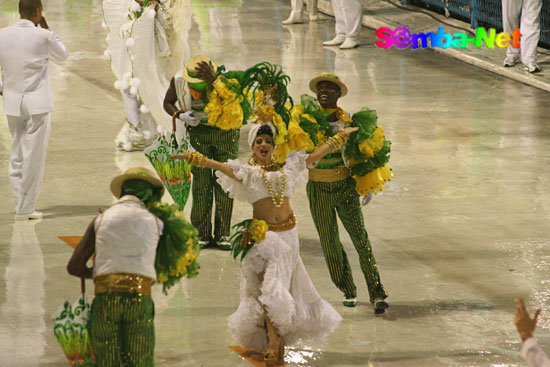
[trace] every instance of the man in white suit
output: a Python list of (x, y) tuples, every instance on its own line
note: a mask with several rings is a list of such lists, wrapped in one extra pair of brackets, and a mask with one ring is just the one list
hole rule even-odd
[(362, 13), (362, 0), (332, 0), (332, 4), (336, 23), (335, 27), (336, 35), (332, 40), (323, 42), (323, 46), (340, 46), (340, 49), (351, 49), (359, 46), (359, 34), (361, 29)]
[(50, 113), (53, 109), (53, 105), (48, 70), (49, 59), (60, 62), (66, 60), (68, 56), (67, 49), (56, 34), (50, 30), (46, 21), (42, 14), (42, 5), (40, 0), (20, 0), (19, 9), (21, 20), (12, 26), (0, 29), (0, 64), (3, 82), (0, 89), (4, 102), (4, 109), (13, 141), (10, 153), (9, 176), (15, 203), (16, 219), (40, 219), (43, 215), (35, 210), (45, 167), (45, 159), (50, 130)]

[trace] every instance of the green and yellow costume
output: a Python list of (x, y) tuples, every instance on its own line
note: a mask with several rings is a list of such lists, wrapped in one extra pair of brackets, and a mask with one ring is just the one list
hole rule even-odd
[[(290, 121), (284, 141), (277, 146), (273, 155), (282, 163), (290, 150), (305, 149), (308, 153), (321, 145), (337, 131), (336, 123), (343, 128), (355, 126), (359, 127), (358, 131), (351, 134), (342, 150), (328, 154), (313, 167), (309, 167), (309, 180), (306, 188), (312, 217), (320, 238), (322, 250), (333, 282), (344, 294), (346, 298), (355, 298), (357, 293), (347, 255), (340, 240), (337, 219), (337, 214), (346, 229), (359, 256), (360, 265), (368, 287), (371, 302), (386, 298), (387, 294), (382, 284), (366, 229), (359, 199), (360, 195), (380, 192), (384, 187), (384, 183), (392, 177), (391, 169), (387, 164), (389, 158), (390, 142), (385, 140), (383, 129), (376, 125), (376, 111), (364, 109), (354, 115), (352, 120), (343, 110), (324, 111), (312, 97), (303, 94), (300, 104), (292, 108)], [(330, 124), (327, 120), (330, 113), (335, 113), (339, 120)]]
[[(183, 218), (183, 212), (177, 211), (177, 205), (173, 206), (156, 202), (162, 195), (162, 184), (159, 180), (156, 187), (139, 177), (149, 178), (153, 177), (152, 173), (139, 171), (121, 184), (121, 188), (115, 196), (127, 195), (113, 206), (119, 208), (124, 205), (135, 205), (126, 208), (123, 217), (117, 216), (118, 223), (107, 228), (115, 235), (107, 238), (119, 238), (118, 242), (104, 240), (101, 248), (96, 247), (96, 256), (94, 264), (95, 297), (92, 304), (88, 329), (92, 347), (98, 367), (132, 366), (139, 367), (153, 367), (155, 339), (154, 322), (154, 303), (151, 297), (151, 289), (155, 279), (143, 274), (141, 270), (128, 269), (123, 272), (103, 272), (95, 274), (98, 258), (108, 267), (117, 262), (116, 268), (126, 263), (119, 258), (137, 258), (134, 253), (126, 254), (124, 249), (115, 255), (108, 249), (127, 240), (129, 226), (119, 229), (122, 222), (134, 221), (139, 213), (139, 218), (155, 217), (162, 222), (162, 231), (156, 246), (152, 248), (154, 256), (154, 272), (157, 276), (156, 281), (162, 284), (164, 293), (183, 277), (191, 278), (198, 274), (199, 265), (196, 261), (200, 250), (197, 239), (197, 233), (193, 226)], [(88, 237), (97, 243), (97, 237), (101, 225), (105, 226), (104, 216), (109, 209), (94, 220), (96, 224), (93, 236)], [(146, 205), (150, 214), (143, 214)], [(140, 256), (148, 261), (148, 254)], [(125, 180), (129, 171), (120, 178)], [(133, 210), (133, 217), (127, 210)], [(144, 265), (146, 260), (140, 260)]]
[[(248, 101), (242, 93), (240, 81), (244, 72), (230, 71), (224, 74), (219, 74), (225, 69), (221, 65), (218, 69), (219, 77), (213, 85), (205, 83), (190, 83), (192, 98), (192, 110), (201, 118), (201, 122), (196, 126), (187, 126), (190, 143), (194, 149), (208, 158), (221, 162), (237, 158), (240, 133), (239, 129), (246, 121), (250, 113), (250, 108)], [(233, 201), (217, 182), (214, 171), (208, 168), (192, 167), (191, 171), (193, 175), (192, 188), (192, 194), (193, 202), (191, 212), (191, 221), (198, 231), (200, 240), (210, 242), (222, 239), (226, 241), (230, 233), (230, 223), (233, 206)], [(183, 78), (175, 78), (178, 100), (183, 100), (184, 86)], [(214, 228), (212, 232), (212, 210), (214, 202), (216, 207), (214, 214)]]

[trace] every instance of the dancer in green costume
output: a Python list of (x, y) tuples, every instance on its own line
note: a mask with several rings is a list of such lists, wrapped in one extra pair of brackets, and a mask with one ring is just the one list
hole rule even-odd
[[(176, 74), (172, 79), (164, 100), (164, 108), (168, 114), (173, 115), (179, 110), (187, 111), (178, 115), (179, 119), (185, 122), (192, 147), (207, 157), (222, 162), (237, 158), (241, 124), (245, 122), (250, 109), (240, 89), (240, 81), (241, 73), (232, 71), (222, 74), (223, 68), (219, 68), (205, 56), (196, 56), (189, 61), (186, 68)], [(217, 182), (213, 170), (203, 167), (192, 167), (193, 180), (192, 185), (192, 197), (191, 222), (199, 230), (199, 243), (203, 247), (213, 244), (224, 250), (231, 250), (231, 245), (228, 240), (230, 233), (230, 220), (232, 215), (233, 201)], [(191, 106), (185, 106), (185, 95), (188, 91), (191, 95)], [(214, 228), (212, 228), (212, 213), (213, 203), (215, 201)]]
[[(155, 343), (154, 320), (154, 305), (151, 295), (152, 284), (157, 280), (164, 285), (164, 291), (183, 276), (192, 277), (198, 273), (198, 265), (195, 260), (199, 251), (195, 229), (168, 205), (157, 204), (164, 190), (162, 182), (148, 169), (137, 166), (114, 178), (111, 183), (111, 191), (119, 200), (91, 222), (68, 263), (67, 270), (72, 275), (84, 278), (94, 278), (95, 296), (92, 304), (89, 328), (90, 339), (98, 367), (130, 366), (137, 367), (154, 367), (154, 347)], [(93, 268), (87, 267), (86, 262), (95, 254)]]
[[(307, 193), (310, 204), (310, 211), (318, 233), (325, 258), (332, 279), (335, 284), (344, 294), (344, 305), (350, 307), (356, 307), (357, 290), (353, 280), (351, 268), (345, 251), (339, 237), (339, 231), (336, 216), (337, 214), (349, 235), (359, 256), (360, 265), (368, 287), (371, 302), (374, 307), (375, 313), (382, 313), (390, 306), (383, 300), (388, 296), (382, 284), (365, 226), (359, 198), (356, 189), (356, 184), (344, 162), (342, 151), (339, 150), (324, 157), (315, 167), (309, 169), (309, 180), (307, 186)], [(321, 108), (329, 113), (328, 121), (336, 130), (338, 125), (345, 127), (352, 121), (344, 111), (337, 106), (338, 99), (347, 93), (347, 87), (337, 76), (331, 73), (324, 73), (310, 81), (310, 88), (316, 95)]]

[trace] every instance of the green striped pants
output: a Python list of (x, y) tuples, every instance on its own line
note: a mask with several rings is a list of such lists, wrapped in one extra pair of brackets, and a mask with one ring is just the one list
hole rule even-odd
[(331, 183), (307, 181), (307, 193), (310, 205), (311, 214), (319, 236), (324, 256), (333, 282), (346, 296), (352, 298), (356, 297), (357, 293), (347, 255), (339, 238), (339, 232), (336, 214), (337, 214), (349, 235), (359, 256), (360, 266), (366, 281), (371, 303), (376, 298), (386, 298), (387, 294), (381, 282), (376, 263), (365, 226), (358, 195), (355, 190), (355, 181), (352, 177)]
[[(217, 182), (214, 170), (206, 168), (192, 167), (191, 171), (193, 175), (192, 186), (192, 196), (193, 200), (191, 212), (191, 222), (198, 230), (200, 239), (218, 239), (223, 236), (230, 236), (230, 224), (233, 206), (233, 201)], [(227, 131), (201, 124), (195, 127), (188, 128), (191, 145), (199, 152), (209, 158), (221, 162), (225, 162), (230, 159), (236, 159), (238, 155), (238, 147), (240, 134), (239, 130), (231, 130)], [(214, 225), (214, 237), (212, 237), (212, 214), (213, 200), (215, 204)]]
[(96, 295), (92, 303), (89, 327), (89, 333), (97, 367), (121, 367), (121, 362), (124, 367), (154, 367), (154, 346), (155, 342), (154, 323), (154, 303), (150, 297), (133, 293), (104, 293)]

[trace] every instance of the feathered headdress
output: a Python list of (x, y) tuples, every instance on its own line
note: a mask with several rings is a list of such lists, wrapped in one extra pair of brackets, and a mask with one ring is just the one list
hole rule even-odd
[[(289, 110), (293, 105), (293, 101), (287, 91), (287, 87), (291, 79), (288, 75), (284, 74), (282, 69), (279, 65), (275, 65), (268, 62), (262, 62), (246, 70), (243, 79), (243, 88), (247, 89), (251, 95), (252, 101), (256, 102), (256, 93), (262, 92), (264, 102), (272, 106), (275, 112), (280, 115), (285, 124), (288, 125), (290, 118)], [(259, 106), (255, 106), (257, 110)], [(261, 120), (263, 116), (259, 116)], [(271, 116), (264, 116), (268, 118)]]

